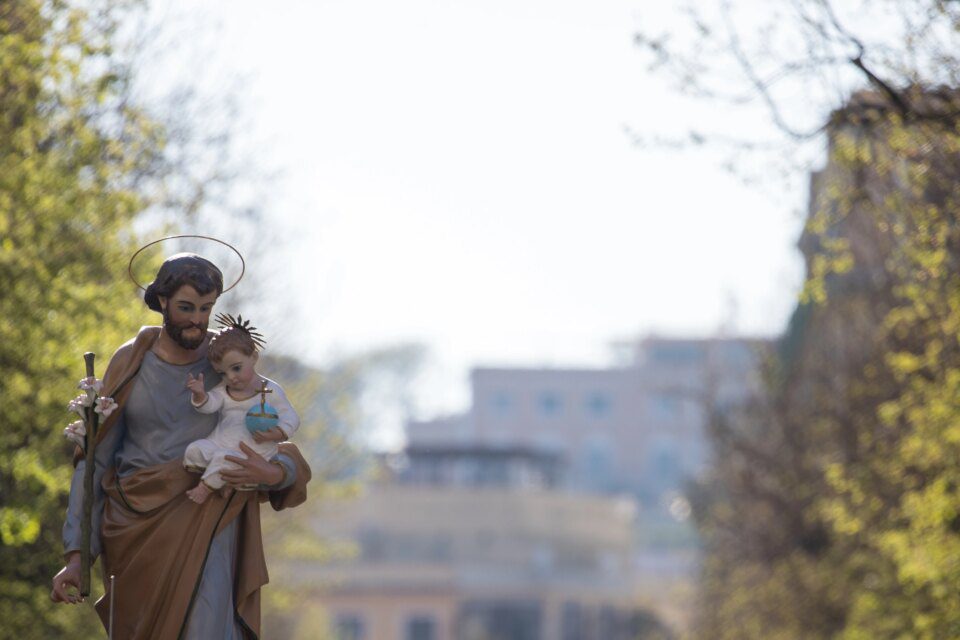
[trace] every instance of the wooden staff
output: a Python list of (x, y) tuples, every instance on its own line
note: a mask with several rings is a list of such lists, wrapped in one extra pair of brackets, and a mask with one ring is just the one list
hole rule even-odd
[[(96, 434), (98, 429), (99, 415), (94, 409), (97, 396), (96, 388), (90, 388), (85, 391), (92, 403), (84, 410), (86, 427), (84, 493), (82, 505), (81, 536), (81, 579), (80, 596), (85, 597), (90, 595), (91, 572), (91, 551), (92, 517), (94, 501), (94, 482)], [(95, 380), (94, 369), (95, 354), (87, 351), (84, 355), (86, 370), (86, 378)]]

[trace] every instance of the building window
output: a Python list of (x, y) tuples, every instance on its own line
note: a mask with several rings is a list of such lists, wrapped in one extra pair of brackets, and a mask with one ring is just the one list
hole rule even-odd
[(341, 614), (336, 617), (335, 630), (335, 638), (338, 640), (365, 640), (363, 620), (359, 615), (353, 614)]
[(703, 345), (696, 343), (666, 343), (652, 345), (649, 350), (652, 360), (658, 364), (681, 366), (699, 365), (703, 363), (705, 356)]
[(561, 626), (562, 640), (583, 640), (587, 637), (584, 612), (579, 603), (573, 602), (565, 602), (562, 609)]
[(404, 636), (404, 640), (436, 640), (437, 636), (436, 629), (436, 623), (432, 617), (425, 615), (419, 615), (410, 618), (407, 622)]
[(543, 605), (538, 601), (512, 599), (514, 600), (468, 600), (461, 604), (457, 618), (458, 637), (509, 639), (514, 640), (536, 640), (542, 637)]
[(680, 418), (682, 406), (680, 397), (672, 393), (658, 393), (653, 399), (653, 412), (655, 420), (671, 421)]
[(757, 355), (752, 347), (749, 343), (737, 342), (728, 342), (721, 345), (721, 356), (724, 364), (731, 367), (737, 367), (742, 368), (750, 366)]
[(357, 537), (361, 552), (361, 557), (367, 560), (382, 560), (385, 558), (387, 549), (387, 541), (386, 537), (382, 531), (374, 527), (365, 527), (359, 533)]
[(562, 400), (558, 394), (551, 392), (544, 392), (539, 397), (538, 404), (541, 414), (550, 417), (556, 416), (560, 414), (562, 410)]
[(680, 479), (683, 473), (680, 456), (675, 443), (665, 439), (661, 439), (652, 443), (649, 450), (648, 464), (653, 476), (658, 479), (662, 486), (674, 486)]
[(609, 397), (599, 392), (590, 395), (587, 399), (586, 406), (589, 414), (594, 417), (606, 417), (610, 412), (612, 403)]
[(601, 491), (608, 491), (612, 489), (614, 484), (614, 445), (608, 437), (592, 435), (587, 440), (583, 449), (583, 464), (586, 482), (591, 488)]
[(494, 394), (492, 399), (491, 404), (496, 415), (500, 416), (504, 416), (509, 414), (512, 408), (513, 400), (510, 394), (504, 391), (501, 391)]

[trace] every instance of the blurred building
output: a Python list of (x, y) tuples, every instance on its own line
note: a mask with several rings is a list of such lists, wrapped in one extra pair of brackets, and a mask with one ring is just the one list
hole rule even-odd
[(564, 473), (555, 479), (556, 485), (571, 491), (610, 494), (627, 493), (636, 497), (643, 506), (668, 508), (670, 499), (681, 490), (684, 480), (701, 472), (710, 457), (706, 431), (708, 414), (742, 403), (758, 386), (759, 361), (768, 341), (742, 338), (684, 339), (648, 338), (631, 347), (630, 360), (624, 367), (605, 369), (475, 369), (472, 374), (472, 408), (465, 414), (427, 422), (411, 422), (407, 429), (409, 448), (461, 446), (516, 447), (556, 457)]
[(353, 540), (357, 546), (356, 557), (342, 562), (288, 568), (302, 584), (321, 585), (312, 591), (341, 638), (372, 640), (548, 640), (631, 640), (654, 620), (634, 605), (632, 565), (636, 508), (632, 499), (560, 492), (553, 486), (556, 458), (524, 449), (463, 447), (412, 450), (403, 469), (390, 471), (388, 462), (385, 478), (367, 488), (362, 498), (327, 504), (314, 529), (328, 540)]
[[(328, 540), (353, 540), (358, 550), (353, 560), (289, 568), (324, 609), (342, 639), (359, 640), (610, 640), (669, 637), (659, 620), (682, 627), (697, 568), (697, 541), (685, 519), (681, 493), (684, 480), (702, 470), (710, 457), (705, 423), (711, 412), (743, 401), (758, 384), (758, 364), (765, 341), (741, 339), (647, 339), (629, 347), (629, 360), (619, 367), (606, 369), (476, 369), (472, 375), (473, 407), (464, 414), (408, 424), (408, 444), (404, 452), (384, 458), (384, 475), (357, 500), (327, 504), (314, 529)], [(676, 586), (688, 587), (684, 600), (677, 596)]]

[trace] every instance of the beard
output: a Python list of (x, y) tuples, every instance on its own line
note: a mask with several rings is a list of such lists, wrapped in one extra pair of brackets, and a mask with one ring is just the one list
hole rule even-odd
[[(195, 350), (202, 344), (206, 336), (207, 323), (197, 324), (190, 322), (179, 324), (175, 324), (170, 318), (167, 310), (163, 309), (163, 328), (172, 339), (180, 346), (188, 350)], [(187, 329), (195, 328), (199, 329), (198, 337), (193, 338), (182, 335)]]

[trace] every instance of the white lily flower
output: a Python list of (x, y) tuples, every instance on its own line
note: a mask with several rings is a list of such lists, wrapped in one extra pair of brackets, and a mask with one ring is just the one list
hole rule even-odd
[(64, 436), (69, 440), (84, 448), (86, 431), (84, 422), (82, 420), (78, 420), (69, 424), (64, 430)]
[(83, 417), (85, 417), (85, 407), (91, 406), (94, 402), (85, 394), (78, 396), (69, 402), (67, 407), (68, 411), (74, 412)]
[(106, 419), (118, 406), (114, 399), (109, 397), (99, 397), (96, 402), (96, 406), (94, 411), (100, 414)]
[(103, 385), (102, 380), (92, 377), (88, 377), (79, 381), (77, 388), (85, 391), (92, 390), (98, 394), (102, 389)]

